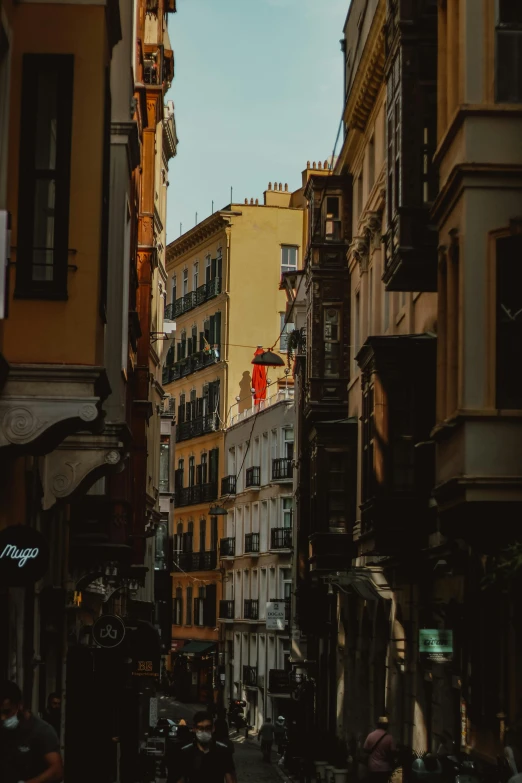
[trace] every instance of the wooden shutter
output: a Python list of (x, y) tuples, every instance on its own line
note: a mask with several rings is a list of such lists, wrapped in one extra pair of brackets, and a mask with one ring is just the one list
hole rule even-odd
[(221, 312), (219, 311), (214, 314), (214, 344), (220, 347), (221, 341)]
[(206, 593), (203, 605), (203, 625), (209, 627), (214, 627), (216, 624), (216, 605), (217, 593), (216, 584), (206, 585)]
[(209, 323), (209, 342), (212, 347), (215, 343), (215, 316), (210, 316)]
[(217, 482), (218, 478), (219, 460), (219, 448), (209, 450), (209, 482), (212, 483)]

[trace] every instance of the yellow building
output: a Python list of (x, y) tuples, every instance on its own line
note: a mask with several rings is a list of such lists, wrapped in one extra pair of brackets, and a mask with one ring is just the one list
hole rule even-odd
[[(247, 199), (244, 204), (232, 204), (212, 215), (167, 247), (167, 265), (169, 301), (165, 318), (176, 321), (176, 338), (170, 348), (163, 372), (163, 387), (174, 400), (177, 417), (175, 468), (175, 571), (173, 579), (174, 616), (173, 643), (181, 697), (205, 699), (212, 693), (212, 663), (218, 640), (217, 605), (223, 594), (217, 542), (224, 536), (223, 517), (210, 514), (210, 507), (221, 497), (223, 506), (235, 491), (235, 475), (225, 476), (224, 431), (230, 419), (252, 406), (252, 358), (258, 345), (285, 354), (285, 335), (294, 327), (289, 322), (280, 336), (285, 317), (285, 294), (278, 289), (281, 273), (301, 266), (303, 235), (302, 191), (290, 192), (287, 187), (269, 185), (262, 204)], [(267, 372), (271, 383), (276, 384), (284, 374), (275, 367)], [(183, 648), (197, 657), (193, 658), (178, 653)]]

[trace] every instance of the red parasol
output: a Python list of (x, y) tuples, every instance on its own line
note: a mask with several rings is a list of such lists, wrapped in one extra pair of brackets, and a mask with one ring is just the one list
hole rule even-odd
[[(255, 404), (259, 403), (260, 400), (266, 399), (266, 390), (267, 386), (266, 379), (266, 366), (254, 364), (252, 375), (252, 388), (255, 390), (253, 395)], [(257, 356), (265, 352), (263, 348), (258, 347), (254, 356)]]

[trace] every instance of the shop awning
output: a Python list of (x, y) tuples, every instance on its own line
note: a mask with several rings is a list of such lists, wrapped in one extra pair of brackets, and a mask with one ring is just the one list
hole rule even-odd
[(178, 651), (182, 654), (192, 654), (199, 655), (210, 652), (215, 649), (215, 644), (207, 642), (191, 641)]

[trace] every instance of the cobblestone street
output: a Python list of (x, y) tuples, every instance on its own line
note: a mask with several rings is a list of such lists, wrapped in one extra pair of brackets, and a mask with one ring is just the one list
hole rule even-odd
[(276, 753), (272, 754), (272, 763), (268, 764), (263, 761), (260, 747), (256, 737), (252, 737), (247, 740), (242, 737), (236, 737), (232, 735), (231, 738), (235, 745), (235, 752), (234, 756), (237, 772), (238, 783), (270, 783), (287, 779), (278, 772), (277, 765), (278, 758)]

